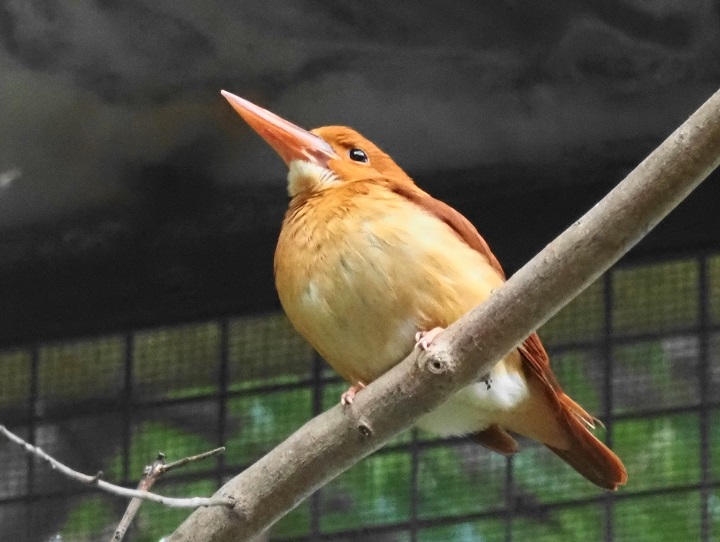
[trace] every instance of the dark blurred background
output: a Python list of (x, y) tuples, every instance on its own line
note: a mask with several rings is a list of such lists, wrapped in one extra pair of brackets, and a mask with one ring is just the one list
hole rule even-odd
[[(272, 279), (272, 252), (286, 203), (284, 165), (227, 105), (218, 92), (225, 88), (308, 128), (329, 124), (351, 125), (385, 149), (427, 190), (461, 210), (477, 225), (509, 272), (513, 272), (608, 191), (720, 86), (720, 1), (592, 0), (411, 2), (297, 0), (234, 3), (132, 0), (5, 0), (0, 3), (0, 421), (87, 473), (103, 468), (114, 481), (132, 486), (159, 449), (172, 459), (225, 443), (228, 457), (180, 473), (157, 491), (205, 494), (338, 398), (338, 380), (292, 331), (280, 313)], [(533, 445), (510, 463), (460, 439), (443, 442), (413, 431), (315, 496), (270, 533), (273, 539), (346, 541), (525, 540), (528, 534), (543, 540), (713, 540), (720, 536), (720, 404), (713, 385), (720, 377), (720, 187), (715, 174), (624, 260), (544, 329), (562, 383), (587, 407), (606, 421), (608, 439), (629, 465), (630, 485), (614, 497), (601, 494)], [(0, 540), (103, 540), (126, 505), (70, 484), (0, 441)], [(132, 540), (157, 540), (175, 527), (185, 514), (145, 505)]]

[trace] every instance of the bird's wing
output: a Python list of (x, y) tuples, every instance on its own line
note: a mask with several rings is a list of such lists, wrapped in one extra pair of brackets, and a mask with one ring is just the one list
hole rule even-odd
[[(613, 490), (627, 482), (627, 473), (621, 461), (589, 431), (597, 421), (562, 391), (550, 367), (548, 356), (537, 334), (533, 333), (518, 347), (530, 386), (533, 387), (533, 381), (540, 384), (550, 402), (549, 406), (555, 409), (562, 424), (567, 441), (560, 447), (546, 442), (550, 449), (584, 476), (601, 487)], [(391, 187), (394, 192), (408, 199), (447, 224), (472, 248), (482, 254), (493, 268), (504, 278), (502, 268), (484, 240), (470, 222), (455, 210), (408, 183), (398, 183)], [(516, 442), (500, 425), (493, 425), (475, 435), (481, 444), (501, 453), (512, 454), (516, 449)], [(548, 423), (547, 418), (538, 423)]]
[(460, 213), (445, 203), (434, 198), (414, 185), (404, 182), (391, 182), (389, 188), (395, 193), (403, 197), (422, 208), (427, 212), (435, 216), (455, 231), (460, 238), (472, 248), (484, 256), (493, 269), (495, 269), (503, 279), (507, 278), (500, 264), (485, 241), (474, 226)]
[[(490, 265), (505, 279), (505, 274), (499, 262), (490, 249), (489, 246), (469, 220), (450, 206), (434, 198), (414, 185), (404, 182), (394, 182), (389, 185), (392, 191), (412, 202), (450, 226), (465, 243), (485, 257)], [(559, 384), (551, 370), (548, 356), (537, 334), (533, 333), (523, 343), (519, 349), (527, 368), (547, 386), (553, 391), (562, 393)], [(584, 417), (593, 419), (583, 411)]]
[(525, 340), (519, 348), (521, 354), (527, 365), (535, 375), (539, 377), (555, 391), (561, 391), (560, 386), (556, 378), (550, 369), (550, 364), (548, 355), (537, 333), (533, 333)]

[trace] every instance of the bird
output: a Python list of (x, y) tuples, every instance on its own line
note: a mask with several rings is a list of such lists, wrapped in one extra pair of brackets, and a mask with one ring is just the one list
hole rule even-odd
[[(308, 131), (241, 97), (221, 91), (232, 107), (280, 156), (287, 165), (289, 205), (281, 227), (274, 258), (275, 286), (282, 306), (291, 323), (304, 338), (350, 385), (340, 401), (348, 405), (363, 388), (402, 360), (417, 347), (427, 349), (442, 330), (483, 301), (507, 279), (502, 267), (477, 229), (461, 213), (421, 189), (389, 155), (353, 129), (343, 126), (325, 126)], [(627, 472), (621, 460), (591, 432), (598, 421), (564, 393), (550, 366), (548, 355), (537, 333), (532, 334), (481, 379), (459, 390), (437, 408), (419, 418), (417, 426), (438, 436), (469, 435), (478, 443), (500, 454), (513, 455), (519, 448), (512, 432), (541, 442), (592, 483), (611, 491), (627, 483)]]

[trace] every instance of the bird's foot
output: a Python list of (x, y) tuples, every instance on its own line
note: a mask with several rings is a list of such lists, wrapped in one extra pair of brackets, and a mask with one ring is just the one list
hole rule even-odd
[(348, 388), (341, 396), (341, 405), (349, 405), (353, 403), (355, 397), (358, 392), (366, 387), (361, 381), (359, 383)]
[(421, 331), (416, 333), (415, 338), (416, 342), (415, 347), (419, 347), (423, 350), (428, 350), (431, 345), (433, 341), (438, 335), (444, 331), (444, 328), (436, 327), (428, 331)]

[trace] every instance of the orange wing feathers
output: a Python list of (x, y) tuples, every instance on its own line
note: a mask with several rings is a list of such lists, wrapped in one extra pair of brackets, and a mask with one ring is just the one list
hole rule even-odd
[[(563, 459), (582, 475), (603, 488), (613, 490), (627, 482), (627, 473), (620, 459), (587, 429), (595, 427), (595, 419), (564, 393), (550, 367), (549, 357), (537, 333), (532, 333), (518, 349), (529, 381), (539, 383), (549, 403), (549, 407), (556, 412), (555, 421), (546, 417), (546, 405), (540, 403), (538, 409), (527, 412), (522, 424), (516, 425), (515, 429), (527, 435), (544, 440), (548, 448)], [(462, 215), (450, 206), (437, 200), (413, 185), (405, 183), (391, 183), (391, 189), (424, 209), (451, 227), (466, 244), (483, 255), (491, 266), (505, 279), (504, 271), (486, 242), (472, 224)], [(477, 434), (475, 439), (492, 450), (505, 454), (513, 454), (517, 449), (517, 445), (512, 437), (498, 425), (493, 425)], [(538, 431), (538, 425), (560, 423), (559, 429), (564, 435), (562, 447), (554, 446), (549, 442), (554, 431)]]
[(465, 243), (485, 257), (490, 265), (496, 270), (501, 277), (505, 279), (504, 271), (484, 239), (470, 221), (465, 218), (462, 214), (443, 202), (434, 198), (413, 184), (390, 182), (389, 187), (393, 192), (406, 198), (451, 227)]

